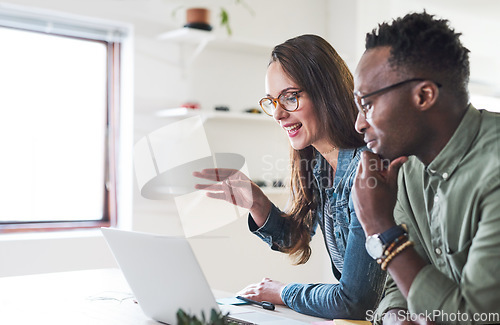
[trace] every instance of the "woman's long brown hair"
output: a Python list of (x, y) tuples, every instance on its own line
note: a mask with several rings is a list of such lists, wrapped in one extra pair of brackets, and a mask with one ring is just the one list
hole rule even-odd
[[(327, 41), (317, 35), (303, 35), (288, 40), (273, 49), (270, 63), (277, 62), (281, 65), (286, 74), (303, 90), (307, 93), (312, 102), (318, 120), (321, 134), (326, 134), (332, 145), (341, 148), (356, 148), (364, 145), (362, 136), (356, 132), (354, 126), (358, 111), (355, 105), (353, 94), (353, 77), (344, 61)], [(312, 170), (316, 152), (312, 145), (300, 150), (291, 149), (291, 181), (292, 203), (290, 211), (284, 216), (291, 219), (290, 235), (291, 243), (290, 247), (280, 249), (296, 259), (296, 264), (302, 264), (307, 262), (311, 254), (310, 242), (315, 210), (318, 202), (313, 193), (315, 185)]]

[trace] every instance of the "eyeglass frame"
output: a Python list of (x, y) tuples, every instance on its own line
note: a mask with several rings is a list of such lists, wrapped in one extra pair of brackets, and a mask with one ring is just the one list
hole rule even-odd
[[(270, 100), (273, 104), (275, 109), (277, 109), (277, 105), (278, 103), (282, 109), (288, 112), (292, 112), (296, 111), (299, 107), (299, 98), (298, 94), (305, 91), (303, 90), (293, 90), (287, 89), (289, 90), (282, 92), (277, 98), (269, 97), (271, 96), (261, 98), (259, 101), (259, 104), (261, 108), (264, 112), (266, 114), (269, 116), (273, 116), (273, 114), (269, 114), (263, 106), (262, 103), (263, 100)], [(280, 98), (284, 95), (289, 93), (293, 93), (296, 98), (297, 104), (295, 108), (291, 110), (286, 108), (285, 107), (280, 101)]]
[(362, 96), (359, 95), (359, 92), (354, 92), (355, 102), (358, 109), (359, 113), (363, 113), (365, 119), (368, 119), (368, 112), (373, 109), (364, 107), (369, 104), (361, 102), (367, 98), (382, 93), (387, 92), (405, 84), (416, 81), (422, 82), (428, 80), (434, 83), (439, 89), (443, 86), (438, 82), (427, 79), (421, 78), (413, 78), (405, 80), (399, 82), (382, 88)]

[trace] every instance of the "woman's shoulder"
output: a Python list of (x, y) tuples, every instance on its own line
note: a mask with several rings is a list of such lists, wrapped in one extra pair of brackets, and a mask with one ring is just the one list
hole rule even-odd
[(345, 149), (349, 155), (345, 155), (346, 158), (349, 157), (349, 159), (345, 159), (342, 163), (346, 164), (345, 169), (345, 176), (346, 174), (345, 180), (350, 183), (352, 183), (352, 181), (355, 176), (361, 157), (361, 153), (364, 151), (369, 151), (369, 149), (365, 146), (356, 148), (349, 149)]
[(361, 153), (364, 151), (371, 151), (365, 146), (361, 146), (363, 147), (344, 149), (342, 149), (339, 158), (343, 160), (343, 163), (347, 163), (349, 166), (349, 168), (357, 168), (357, 166), (361, 158)]

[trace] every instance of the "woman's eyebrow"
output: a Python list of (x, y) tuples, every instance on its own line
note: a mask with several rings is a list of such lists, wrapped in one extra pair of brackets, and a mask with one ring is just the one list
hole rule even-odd
[[(281, 95), (284, 93), (288, 92), (292, 90), (298, 90), (301, 88), (295, 87), (289, 87), (284, 89), (278, 94)], [(271, 94), (266, 94), (267, 97), (272, 97)]]

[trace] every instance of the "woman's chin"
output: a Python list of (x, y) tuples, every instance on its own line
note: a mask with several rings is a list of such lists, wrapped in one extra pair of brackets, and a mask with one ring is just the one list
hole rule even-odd
[(304, 145), (303, 143), (299, 143), (291, 141), (290, 140), (291, 147), (295, 150), (301, 150), (307, 147), (309, 145)]

